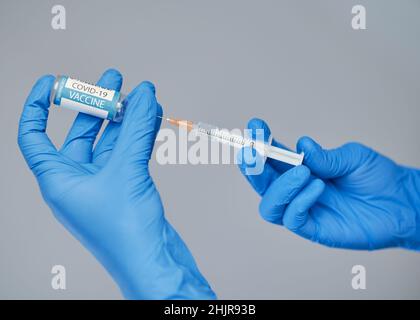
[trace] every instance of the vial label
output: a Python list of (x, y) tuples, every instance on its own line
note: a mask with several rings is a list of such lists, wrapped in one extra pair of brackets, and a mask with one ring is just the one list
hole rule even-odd
[(120, 93), (115, 91), (96, 86), (82, 81), (68, 77), (61, 77), (54, 100), (54, 104), (60, 107), (62, 107), (85, 113), (102, 118), (112, 120), (117, 112), (117, 105), (120, 97)]

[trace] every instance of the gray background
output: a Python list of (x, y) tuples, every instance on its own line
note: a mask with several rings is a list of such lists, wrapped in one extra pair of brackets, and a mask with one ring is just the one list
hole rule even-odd
[[(54, 218), (40, 196), (36, 182), (23, 160), (16, 145), (17, 124), (22, 105), (34, 81), (43, 73), (67, 74), (92, 82), (108, 67), (117, 67), (125, 76), (124, 91), (128, 92), (141, 80), (148, 79), (156, 84), (159, 98), (167, 114), (215, 123), (228, 128), (241, 128), (253, 116), (269, 119), (274, 135), (292, 147), (301, 135), (311, 135), (329, 148), (351, 140), (361, 141), (403, 164), (420, 167), (419, 127), (420, 111), (420, 0), (388, 1), (295, 1), (29, 1), (1, 0), (0, 5), (0, 80), (2, 125), (0, 200), (0, 298), (82, 298), (121, 298), (118, 288), (98, 263)], [(167, 215), (191, 249), (201, 269), (220, 298), (420, 298), (420, 253), (395, 249), (372, 252), (360, 252), (328, 249), (304, 240), (277, 226), (264, 222), (257, 213), (259, 200), (234, 165), (159, 165), (152, 163), (152, 173), (163, 198)], [(70, 111), (52, 110), (47, 132), (57, 145), (61, 144), (75, 114)], [(351, 27), (351, 7), (358, 3), (366, 5), (368, 31), (354, 31)], [(54, 291), (51, 287), (51, 267), (55, 264), (65, 265), (67, 272), (67, 291)], [(67, 11), (67, 31), (56, 31), (51, 28), (51, 6), (62, 3)], [(362, 263), (367, 269), (367, 291), (354, 291), (351, 286), (351, 267)]]

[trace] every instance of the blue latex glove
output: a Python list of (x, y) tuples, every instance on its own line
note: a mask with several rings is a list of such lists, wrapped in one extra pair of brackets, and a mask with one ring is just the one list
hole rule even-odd
[[(90, 250), (109, 272), (127, 298), (156, 299), (214, 299), (215, 295), (207, 282), (200, 273), (189, 250), (176, 232), (165, 218), (161, 199), (149, 174), (148, 166), (156, 135), (160, 127), (161, 106), (156, 102), (154, 85), (144, 81), (129, 94), (126, 114), (122, 123), (109, 123), (93, 151), (93, 145), (102, 124), (101, 119), (80, 113), (75, 120), (61, 149), (57, 151), (46, 134), (50, 91), (54, 81), (54, 76), (44, 76), (38, 80), (26, 101), (19, 126), (18, 142), (25, 159), (38, 181), (43, 197), (57, 218), (84, 246)], [(122, 76), (118, 71), (110, 69), (103, 75), (97, 84), (110, 89), (121, 90)]]
[[(292, 167), (269, 158), (264, 165), (264, 171), (259, 175), (246, 175), (247, 180), (262, 197), (259, 208), (261, 216), (266, 220), (275, 224), (282, 225), (300, 236), (330, 247), (370, 250), (389, 247), (401, 247), (420, 250), (420, 171), (395, 164), (393, 161), (358, 143), (350, 143), (334, 150), (323, 150), (312, 138), (304, 137), (297, 142), (297, 152), (305, 152), (304, 165)], [(255, 140), (257, 129), (264, 129), (264, 139), (268, 139), (271, 132), (263, 120), (253, 119), (248, 125)], [(246, 168), (255, 165), (255, 150), (244, 149), (242, 155), (244, 160), (240, 166), (242, 173), (246, 174)], [(273, 141), (274, 145), (285, 148), (280, 143)]]

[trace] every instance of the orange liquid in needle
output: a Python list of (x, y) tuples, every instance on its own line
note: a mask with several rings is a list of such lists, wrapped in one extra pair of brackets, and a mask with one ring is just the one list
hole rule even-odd
[(193, 128), (193, 123), (192, 121), (176, 119), (168, 118), (163, 118), (166, 120), (171, 124), (176, 126), (179, 127), (185, 128), (188, 132), (192, 130)]

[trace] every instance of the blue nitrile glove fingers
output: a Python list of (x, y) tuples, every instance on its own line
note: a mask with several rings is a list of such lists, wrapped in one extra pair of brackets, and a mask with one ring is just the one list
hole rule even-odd
[[(71, 128), (61, 149), (61, 153), (74, 160), (83, 163), (89, 163), (92, 159), (92, 150), (96, 137), (100, 130), (103, 122), (103, 119), (83, 113), (79, 113), (76, 118)], [(120, 91), (123, 80), (121, 73), (114, 69), (108, 69), (101, 77), (97, 84), (102, 87), (113, 90)]]
[(262, 217), (267, 221), (281, 225), (283, 224), (283, 217), (286, 207), (294, 198), (306, 185), (310, 178), (310, 172), (308, 168), (304, 166), (298, 166), (293, 168), (281, 175), (274, 181), (270, 185), (262, 197), (259, 207), (259, 211)]
[(38, 79), (26, 101), (19, 125), (18, 143), (28, 165), (35, 175), (41, 174), (49, 169), (47, 162), (54, 163), (59, 159), (59, 155), (55, 147), (51, 142), (45, 132), (48, 115), (49, 101), (49, 91), (54, 81), (54, 76), (48, 75)]
[[(264, 172), (257, 176), (253, 175), (245, 176), (262, 198), (260, 205), (260, 214), (265, 220), (282, 225), (301, 236), (328, 246), (355, 249), (375, 249), (398, 246), (420, 250), (419, 212), (419, 192), (417, 186), (419, 179), (418, 170), (405, 168), (396, 164), (391, 160), (358, 143), (349, 143), (337, 149), (325, 150), (309, 137), (303, 137), (298, 141), (297, 150), (305, 153), (304, 165), (284, 171), (284, 167), (276, 166), (271, 159), (264, 165)], [(253, 120), (249, 128), (269, 128), (260, 120)], [(241, 172), (245, 173), (247, 162), (240, 165)]]
[[(108, 160), (115, 145), (120, 132), (122, 123), (120, 122), (109, 122), (98, 142), (95, 149), (93, 153), (93, 162), (99, 166), (103, 166)], [(159, 117), (156, 123), (156, 133), (159, 131), (161, 120)], [(158, 114), (161, 115), (162, 113), (162, 108), (158, 102)], [(152, 83), (148, 83), (151, 89), (156, 94), (155, 88)]]
[[(257, 162), (261, 163), (264, 160), (261, 155), (257, 153), (255, 149), (245, 147), (240, 150), (237, 155), (237, 159), (239, 167), (242, 173), (254, 188), (257, 193), (262, 196), (269, 186), (271, 182), (275, 180), (280, 175), (279, 172), (284, 172), (277, 169), (278, 164), (270, 161), (272, 159), (266, 159), (263, 172), (260, 174), (254, 174), (246, 169), (253, 168), (257, 165)], [(257, 140), (264, 139), (264, 142), (268, 142), (271, 136), (271, 131), (264, 121), (254, 118), (248, 122), (248, 129), (245, 133), (245, 137)], [(272, 144), (279, 147), (284, 147), (279, 144), (273, 139)], [(289, 166), (283, 163), (278, 166)], [(261, 130), (258, 135), (257, 130)]]
[[(127, 298), (161, 299), (170, 298), (187, 298), (209, 299), (216, 298), (207, 282), (200, 273), (189, 250), (166, 219), (160, 197), (148, 172), (148, 165), (156, 135), (160, 125), (160, 119), (155, 116), (163, 114), (161, 106), (157, 103), (153, 85), (147, 82), (142, 83), (129, 94), (126, 114), (121, 125), (109, 127), (108, 134), (96, 148), (93, 153), (98, 150), (99, 158), (92, 157), (92, 146), (100, 127), (100, 120), (89, 117), (77, 116), (61, 151), (57, 151), (45, 133), (49, 104), (49, 95), (55, 77), (47, 76), (40, 79), (33, 88), (26, 102), (19, 126), (19, 145), (26, 160), (36, 176), (45, 200), (59, 221), (96, 256), (113, 277)], [(102, 86), (119, 89), (122, 79), (118, 71), (108, 70), (100, 80)]]

